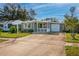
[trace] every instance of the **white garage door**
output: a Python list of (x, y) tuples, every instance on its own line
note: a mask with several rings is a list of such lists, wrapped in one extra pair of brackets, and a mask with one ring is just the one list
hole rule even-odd
[(60, 24), (51, 24), (51, 31), (54, 32), (59, 32), (60, 30)]

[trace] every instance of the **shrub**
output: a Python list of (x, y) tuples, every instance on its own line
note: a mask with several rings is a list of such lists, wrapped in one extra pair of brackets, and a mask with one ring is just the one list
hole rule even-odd
[(10, 29), (11, 34), (12, 33), (16, 33), (17, 31), (16, 26), (11, 26)]
[(79, 56), (79, 47), (75, 46), (65, 46), (65, 52), (67, 56)]
[(33, 29), (26, 29), (21, 32), (33, 32)]
[(4, 30), (0, 29), (0, 33), (1, 32)]
[(28, 32), (33, 32), (33, 29), (29, 29)]

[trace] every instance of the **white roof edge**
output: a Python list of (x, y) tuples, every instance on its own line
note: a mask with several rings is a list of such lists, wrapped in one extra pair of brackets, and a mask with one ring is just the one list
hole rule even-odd
[(53, 23), (62, 24), (64, 23), (59, 22), (55, 22), (47, 21), (43, 20), (45, 21), (37, 20), (33, 20), (29, 21), (31, 20), (25, 21), (17, 20), (13, 20), (9, 21), (4, 21), (6, 22), (13, 23), (14, 22), (18, 23), (18, 21), (23, 22), (21, 23), (25, 23), (30, 22), (28, 23), (33, 22), (46, 22)]
[(43, 22), (54, 23), (59, 23), (60, 25), (60, 22), (56, 22), (46, 21), (23, 21), (23, 23), (25, 23), (30, 22), (28, 23), (32, 22), (30, 23), (35, 22)]

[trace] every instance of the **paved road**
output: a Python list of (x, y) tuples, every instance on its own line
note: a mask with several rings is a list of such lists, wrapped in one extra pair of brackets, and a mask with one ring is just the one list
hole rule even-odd
[(55, 35), (51, 34), (53, 35), (45, 34), (33, 34), (32, 36), (23, 38), (22, 39), (18, 39), (15, 43), (11, 43), (10, 45), (0, 48), (0, 55), (8, 56), (6, 55), (11, 56), (60, 56), (64, 55), (64, 34), (60, 33), (61, 34), (53, 34)]

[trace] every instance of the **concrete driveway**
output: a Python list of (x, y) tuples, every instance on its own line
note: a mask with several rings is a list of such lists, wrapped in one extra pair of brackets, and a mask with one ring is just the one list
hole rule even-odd
[(18, 39), (15, 43), (9, 43), (10, 45), (0, 48), (0, 55), (7, 56), (7, 55), (10, 56), (60, 56), (64, 55), (64, 34), (60, 33), (58, 34), (50, 34), (52, 35), (46, 34), (33, 34), (29, 37), (27, 37), (20, 39), (22, 38)]

